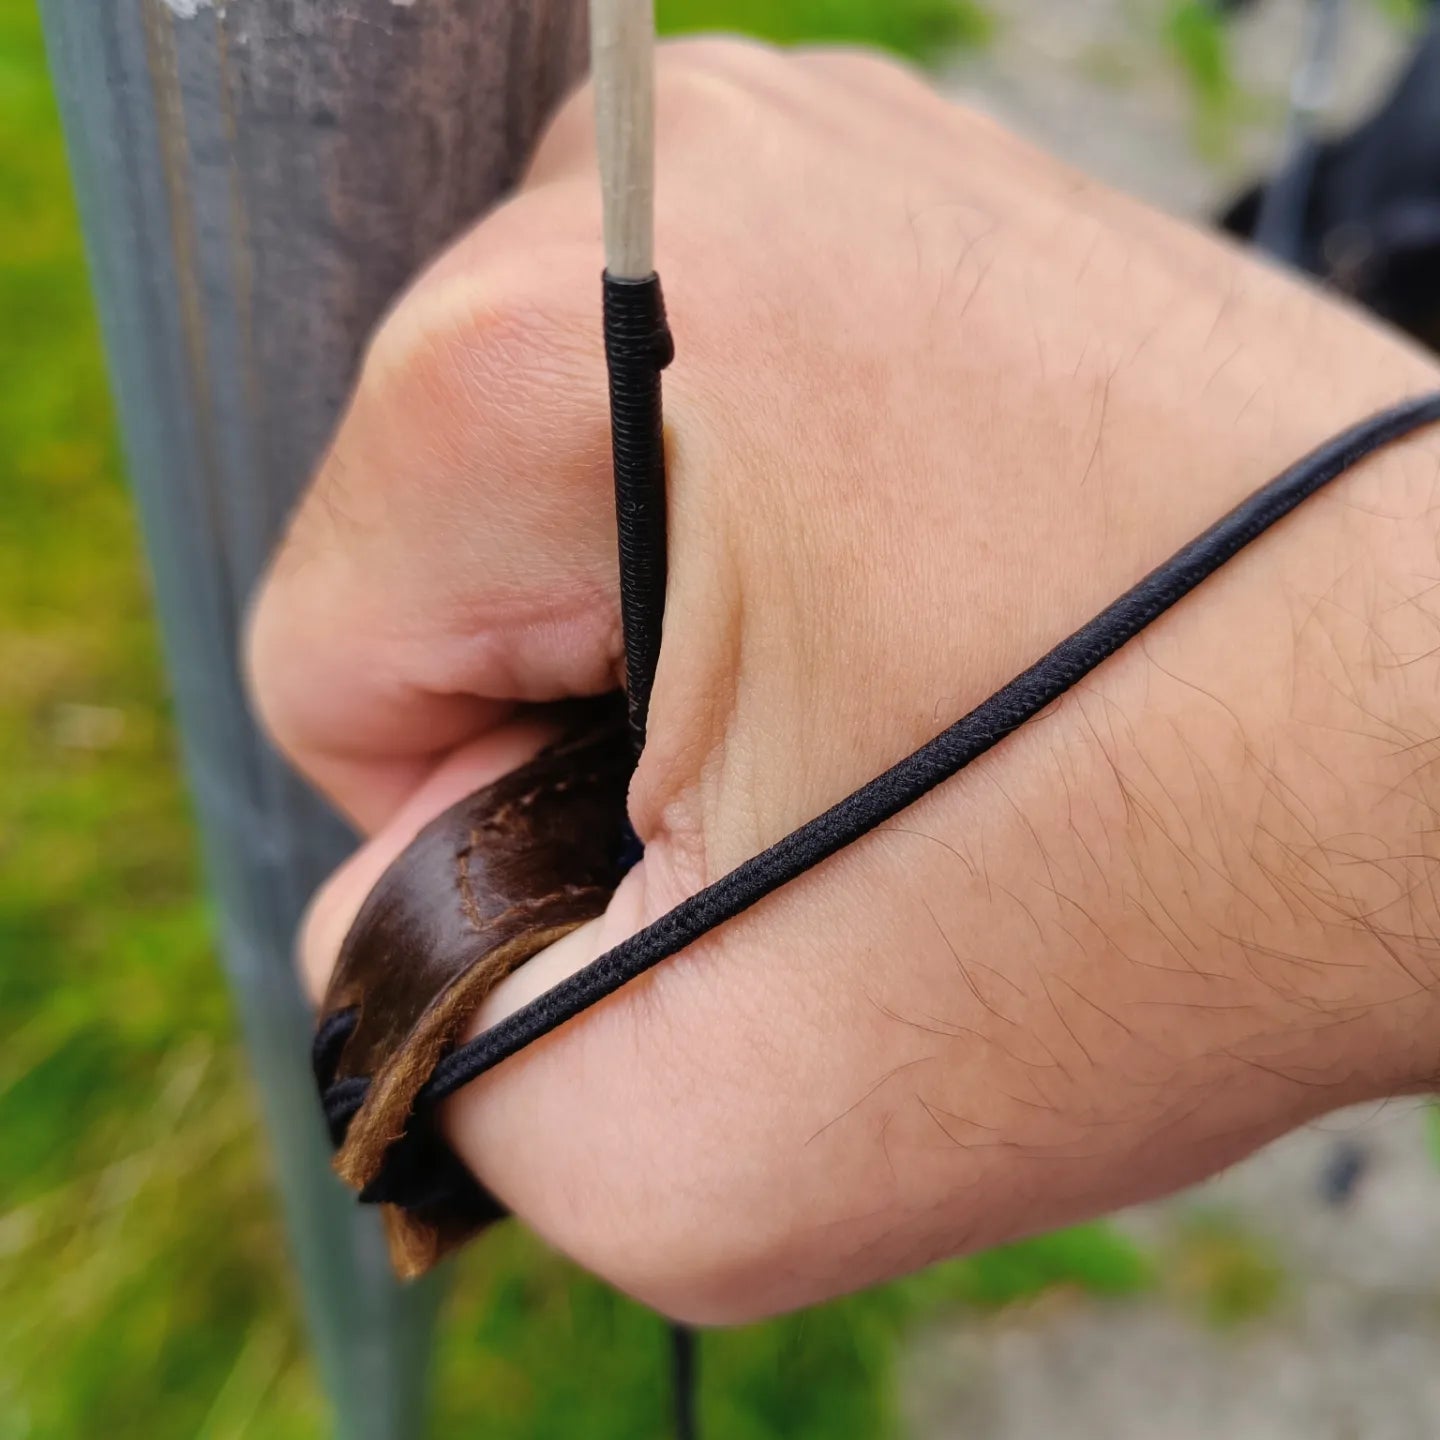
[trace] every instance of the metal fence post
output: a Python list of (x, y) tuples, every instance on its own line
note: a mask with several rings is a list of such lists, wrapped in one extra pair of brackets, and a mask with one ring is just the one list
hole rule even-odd
[(334, 1182), (305, 1063), (310, 1021), (290, 969), (291, 936), (308, 893), (350, 844), (344, 829), (268, 750), (247, 716), (237, 668), (237, 636), (244, 602), (337, 415), (369, 327), (414, 269), (513, 181), (545, 115), (585, 65), (584, 0), (40, 0), (133, 482), (143, 522), (187, 765), (218, 910), (221, 946), (254, 1066), (318, 1358), (344, 1440), (394, 1440), (419, 1434), (433, 1294), (399, 1291), (390, 1280), (376, 1226)]

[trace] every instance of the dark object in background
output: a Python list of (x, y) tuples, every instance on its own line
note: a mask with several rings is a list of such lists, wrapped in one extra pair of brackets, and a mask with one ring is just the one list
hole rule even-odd
[(1288, 200), (1292, 223), (1282, 242), (1268, 246), (1288, 260), (1440, 351), (1440, 8), (1432, 7), (1431, 19), (1397, 85), (1375, 113), (1346, 136), (1302, 146), (1279, 174), (1242, 195), (1220, 218), (1224, 230), (1253, 240), (1267, 194), (1273, 187)]
[(1369, 1150), (1356, 1140), (1348, 1139), (1337, 1143), (1329, 1154), (1319, 1176), (1318, 1186), (1321, 1197), (1329, 1207), (1337, 1209), (1344, 1208), (1353, 1200), (1362, 1181), (1371, 1167), (1371, 1156)]

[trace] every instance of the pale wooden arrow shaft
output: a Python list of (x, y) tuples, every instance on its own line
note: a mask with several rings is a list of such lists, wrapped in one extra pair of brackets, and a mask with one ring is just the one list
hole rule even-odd
[(653, 0), (590, 0), (592, 71), (594, 80), (598, 146), (604, 213), (605, 265), (612, 276), (622, 279), (642, 279), (653, 273), (654, 119), (653, 53), (655, 28)]

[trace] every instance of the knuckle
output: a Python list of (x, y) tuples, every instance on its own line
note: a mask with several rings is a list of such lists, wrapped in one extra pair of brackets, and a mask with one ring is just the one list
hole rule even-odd
[(737, 108), (744, 91), (732, 79), (708, 70), (671, 67), (660, 70), (656, 78), (656, 102), (662, 143), (671, 144), (678, 137), (688, 140), (698, 131), (712, 130), (721, 119)]
[(706, 133), (713, 134), (718, 119), (768, 106), (774, 93), (783, 92), (794, 75), (793, 64), (784, 52), (763, 42), (728, 37), (674, 41), (662, 51), (656, 79), (658, 109), (666, 130), (678, 125), (683, 129), (689, 124), (706, 126)]
[(594, 352), (599, 344), (580, 298), (580, 275), (589, 257), (561, 241), (523, 251), (509, 249), (479, 264), (417, 287), (388, 317), (367, 349), (357, 387), (356, 405), (372, 423), (416, 439), (426, 468), (468, 472), (477, 456), (509, 442), (524, 446), (533, 435), (533, 405), (540, 394), (579, 394), (595, 384)]
[(669, 72), (710, 74), (720, 72), (733, 76), (769, 73), (778, 65), (784, 66), (784, 53), (777, 47), (764, 41), (734, 36), (700, 36), (669, 41), (658, 51), (661, 74)]
[(922, 75), (911, 65), (887, 53), (858, 45), (844, 43), (807, 47), (796, 52), (796, 59), (809, 70), (846, 82), (849, 86), (891, 93), (898, 89), (927, 95), (931, 92)]

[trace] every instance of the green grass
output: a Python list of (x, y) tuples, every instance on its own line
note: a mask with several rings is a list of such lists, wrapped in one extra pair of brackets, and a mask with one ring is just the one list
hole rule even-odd
[(710, 31), (740, 31), (782, 44), (805, 42), (860, 43), (880, 47), (915, 60), (930, 59), (950, 47), (981, 42), (990, 32), (990, 12), (976, 0), (657, 0), (657, 24), (662, 32), (673, 34)]
[(1167, 49), (1185, 79), (1191, 100), (1193, 140), (1201, 153), (1215, 159), (1224, 154), (1231, 140), (1230, 126), (1237, 117), (1237, 107), (1240, 96), (1232, 63), (1230, 33), (1224, 18), (1208, 0), (1170, 0), (1164, 19), (1163, 38)]
[(1372, 0), (1373, 5), (1394, 22), (1406, 28), (1418, 29), (1422, 22), (1429, 0)]
[(1435, 1164), (1440, 1168), (1440, 1103), (1433, 1102), (1426, 1108), (1425, 1121), (1426, 1142), (1431, 1157)]
[[(227, 998), (215, 963), (134, 525), (125, 491), (33, 0), (0, 0), (0, 336), (7, 358), (0, 404), (0, 1046), (0, 1440), (311, 1440), (326, 1433)], [(629, 1440), (664, 1434), (664, 1347), (659, 1323), (509, 1227), (483, 1243), (461, 1266), (437, 1353), (437, 1433), (507, 1440)], [(801, 1316), (710, 1340), (703, 1361), (708, 1433), (731, 1440), (886, 1435), (893, 1424), (892, 1357), (907, 1325), (939, 1306), (994, 1307), (1059, 1284), (1121, 1294), (1149, 1283), (1145, 1262), (1101, 1226), (993, 1253)], [(661, 1), (666, 25), (680, 29), (750, 20), (774, 38), (867, 37), (912, 55), (969, 32), (971, 8), (894, 0), (786, 6)]]
[(1216, 1328), (1227, 1328), (1262, 1319), (1273, 1313), (1284, 1295), (1285, 1273), (1269, 1245), (1248, 1230), (1240, 1218), (1222, 1209), (1196, 1208), (1181, 1216), (1166, 1263), (1166, 1289), (1182, 1307), (1195, 1311)]

